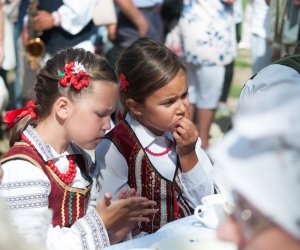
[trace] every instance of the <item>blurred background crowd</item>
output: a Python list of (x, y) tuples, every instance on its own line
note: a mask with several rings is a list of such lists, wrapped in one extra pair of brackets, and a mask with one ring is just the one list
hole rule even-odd
[[(184, 0), (88, 0), (83, 3), (81, 1), (57, 0), (51, 2), (42, 0), (7, 0), (1, 2), (0, 51), (1, 77), (0, 84), (0, 108), (2, 115), (7, 110), (20, 107), (33, 97), (34, 78), (41, 65), (58, 51), (68, 47), (79, 47), (105, 55), (113, 66), (121, 51), (140, 36), (150, 36), (166, 45), (183, 59), (187, 67), (190, 87), (189, 93), (191, 103), (192, 119), (198, 126), (203, 148), (206, 149), (213, 140), (227, 125), (226, 119), (219, 119), (222, 129), (213, 127), (218, 118), (230, 116), (236, 106), (231, 104), (227, 97), (238, 96), (245, 80), (273, 61), (285, 55), (294, 53), (299, 39), (300, 19), (299, 0), (288, 0), (284, 1), (270, 0), (214, 0), (210, 1)], [(6, 150), (6, 126), (1, 122), (1, 153)]]

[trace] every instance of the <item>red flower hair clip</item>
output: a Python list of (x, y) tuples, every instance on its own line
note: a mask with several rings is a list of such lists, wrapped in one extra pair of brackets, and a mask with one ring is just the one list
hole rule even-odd
[(4, 121), (7, 125), (9, 129), (10, 128), (14, 127), (15, 124), (23, 118), (28, 115), (30, 115), (32, 119), (36, 119), (37, 118), (37, 114), (34, 112), (35, 106), (35, 102), (32, 100), (30, 100), (25, 107), (21, 108), (15, 110), (7, 111), (3, 120), (3, 123)]
[(89, 75), (85, 73), (86, 71), (83, 65), (80, 63), (73, 61), (67, 64), (66, 64), (64, 69), (64, 73), (59, 73), (57, 76), (62, 77), (59, 82), (62, 85), (60, 86), (67, 87), (70, 83), (75, 89), (79, 90), (89, 85)]
[(128, 92), (128, 85), (129, 85), (124, 74), (122, 72), (119, 77), (120, 79), (120, 90), (124, 92)]

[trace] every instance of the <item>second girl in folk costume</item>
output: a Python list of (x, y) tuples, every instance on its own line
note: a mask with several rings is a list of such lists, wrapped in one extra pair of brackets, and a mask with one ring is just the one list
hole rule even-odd
[(115, 198), (120, 190), (125, 187), (133, 187), (144, 196), (155, 200), (158, 204), (158, 213), (151, 219), (151, 223), (141, 224), (133, 232), (133, 236), (142, 232), (152, 233), (168, 222), (191, 214), (194, 207), (200, 203), (203, 196), (213, 193), (213, 183), (211, 174), (212, 166), (210, 161), (206, 154), (201, 148), (201, 144), (196, 127), (186, 116), (189, 110), (188, 87), (185, 68), (176, 55), (164, 46), (148, 38), (141, 38), (124, 50), (118, 62), (117, 67), (121, 85), (121, 101), (124, 109), (125, 119), (121, 121), (110, 131), (96, 148), (96, 170), (94, 174), (99, 178), (102, 186), (102, 192), (110, 190)]
[[(8, 112), (4, 120), (12, 130), (10, 143), (12, 147), (4, 156), (1, 161), (4, 172), (3, 180), (0, 186), (0, 194), (12, 216), (16, 211), (31, 212), (32, 216), (31, 220), (36, 220), (39, 213), (45, 211), (50, 207), (53, 211), (53, 219), (47, 234), (47, 249), (99, 249), (109, 246), (110, 243), (121, 241), (136, 222), (149, 221), (144, 215), (150, 215), (155, 213), (154, 202), (142, 197), (130, 197), (111, 202), (111, 195), (107, 193), (95, 207), (91, 206), (97, 190), (93, 189), (90, 195), (92, 180), (88, 174), (90, 159), (86, 153), (73, 142), (87, 149), (93, 149), (110, 127), (110, 117), (116, 106), (118, 98), (117, 78), (114, 71), (105, 58), (83, 50), (68, 49), (57, 54), (51, 59), (47, 63), (37, 76), (37, 82), (35, 86), (36, 102), (30, 102), (26, 107)], [(23, 233), (28, 234), (32, 228), (27, 228), (23, 218), (15, 219), (17, 225), (25, 229)], [(134, 191), (128, 196), (135, 196)]]

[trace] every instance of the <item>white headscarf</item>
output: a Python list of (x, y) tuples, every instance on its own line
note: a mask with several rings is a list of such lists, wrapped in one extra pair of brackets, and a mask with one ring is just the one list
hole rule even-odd
[[(279, 225), (291, 234), (300, 239), (300, 77), (299, 73), (285, 66), (271, 65), (264, 69), (253, 79), (258, 83), (270, 82), (268, 86), (257, 93), (247, 94), (247, 102), (243, 99), (237, 113), (234, 118), (232, 131), (228, 133), (220, 144), (213, 148), (211, 153), (219, 165), (223, 167), (223, 173), (233, 188), (239, 192), (254, 206), (266, 216)], [(278, 72), (278, 66), (287, 68), (285, 72)], [(265, 78), (267, 71), (270, 78)], [(293, 71), (291, 75), (286, 71)], [(258, 84), (251, 87), (256, 88)]]

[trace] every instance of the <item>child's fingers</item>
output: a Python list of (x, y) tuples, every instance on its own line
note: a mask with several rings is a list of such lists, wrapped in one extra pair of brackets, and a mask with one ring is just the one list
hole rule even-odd
[(109, 206), (111, 204), (112, 194), (107, 192), (107, 193), (104, 194), (104, 198), (103, 196), (105, 206)]
[(136, 196), (136, 192), (137, 194), (136, 189), (132, 188), (131, 187), (128, 193), (127, 197), (132, 197)]
[(178, 133), (177, 131), (173, 131), (173, 136), (176, 142), (177, 146), (180, 145), (184, 144), (183, 143), (183, 141), (181, 137)]

